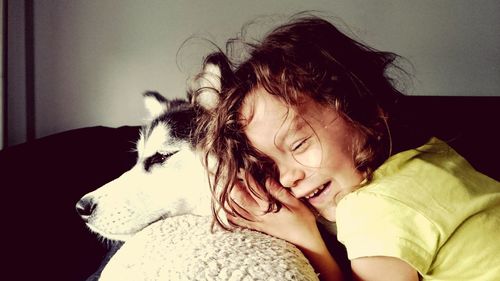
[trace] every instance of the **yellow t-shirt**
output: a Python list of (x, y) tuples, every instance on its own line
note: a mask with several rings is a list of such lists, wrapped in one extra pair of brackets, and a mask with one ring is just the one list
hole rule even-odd
[(474, 170), (470, 164), (445, 143), (434, 138), (426, 144), (416, 149), (401, 152), (388, 159), (374, 174), (372, 181), (344, 197), (339, 203), (337, 209), (337, 222), (338, 238), (346, 247), (349, 259), (373, 256), (385, 256), (396, 257), (405, 261), (416, 269), (424, 280), (476, 280), (480, 281), (500, 280), (500, 183)]

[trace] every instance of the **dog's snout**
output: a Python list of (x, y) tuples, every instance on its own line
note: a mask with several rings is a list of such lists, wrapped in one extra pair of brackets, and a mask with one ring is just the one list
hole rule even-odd
[(92, 197), (88, 196), (85, 196), (78, 201), (76, 205), (76, 210), (77, 212), (81, 217), (84, 221), (87, 221), (90, 216), (95, 209), (97, 205), (94, 201)]

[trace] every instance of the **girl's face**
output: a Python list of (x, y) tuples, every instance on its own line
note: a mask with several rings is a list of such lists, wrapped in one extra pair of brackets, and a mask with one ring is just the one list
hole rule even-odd
[(305, 95), (297, 109), (289, 107), (262, 88), (257, 88), (245, 98), (241, 111), (241, 115), (246, 123), (245, 134), (255, 148), (269, 157), (274, 161), (279, 171), (279, 181), (284, 187), (289, 188), (294, 196), (300, 199), (306, 200), (325, 218), (331, 221), (335, 221), (336, 205), (343, 196), (356, 188), (363, 179), (362, 174), (355, 168), (352, 153), (353, 142), (359, 138), (359, 134), (331, 107), (321, 105)]

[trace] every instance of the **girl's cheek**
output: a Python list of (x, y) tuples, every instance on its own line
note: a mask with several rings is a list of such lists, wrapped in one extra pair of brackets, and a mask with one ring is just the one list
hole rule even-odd
[(319, 140), (318, 142), (317, 137), (311, 137), (310, 142), (308, 145), (307, 149), (301, 153), (294, 155), (295, 160), (301, 164), (309, 168), (317, 168), (321, 167), (323, 158), (321, 146), (319, 144)]

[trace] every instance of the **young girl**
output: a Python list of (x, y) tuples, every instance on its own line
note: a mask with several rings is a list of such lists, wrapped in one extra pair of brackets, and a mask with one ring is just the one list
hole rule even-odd
[(316, 225), (316, 217), (337, 227), (337, 238), (346, 246), (354, 279), (364, 280), (498, 280), (500, 276), (500, 183), (476, 171), (459, 155), (442, 141), (416, 132), (404, 126), (402, 115), (398, 110), (398, 100), (402, 95), (393, 85), (387, 71), (397, 57), (391, 53), (377, 51), (347, 37), (327, 21), (316, 17), (299, 17), (273, 30), (259, 43), (247, 44), (248, 58), (242, 62), (226, 61), (222, 74), (222, 88), (218, 107), (201, 122), (204, 133), (199, 146), (205, 150), (207, 158), (214, 157), (217, 163), (212, 187), (220, 208), (226, 213), (229, 223), (217, 217), (219, 223), (228, 228), (236, 226), (254, 229), (289, 241), (301, 249), (324, 280), (341, 280), (351, 276), (343, 276), (335, 260), (328, 251)]

